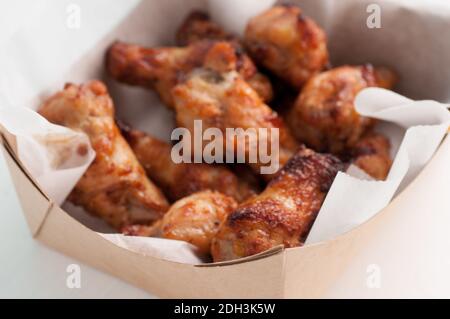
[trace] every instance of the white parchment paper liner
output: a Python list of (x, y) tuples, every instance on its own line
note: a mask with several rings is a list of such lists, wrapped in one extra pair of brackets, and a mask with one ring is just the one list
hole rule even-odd
[(0, 123), (12, 134), (16, 137), (18, 156), (29, 172), (35, 179), (44, 192), (57, 204), (62, 204), (66, 198), (95, 157), (95, 153), (91, 147), (89, 139), (85, 134), (76, 132), (67, 128), (49, 123), (46, 119), (28, 108), (6, 108), (0, 106)]
[[(450, 124), (450, 115), (446, 105), (433, 101), (414, 101), (388, 90), (377, 88), (370, 88), (362, 91), (357, 97), (355, 103), (357, 109), (361, 114), (392, 123), (406, 130), (396, 155), (391, 169), (386, 181), (374, 181), (359, 179), (344, 173), (339, 173), (335, 179), (316, 220), (307, 239), (306, 244), (314, 243), (329, 239), (350, 230), (371, 218), (389, 203), (395, 194), (401, 191), (409, 182), (413, 180), (435, 152), (447, 131)], [(393, 133), (389, 139), (394, 140)]]

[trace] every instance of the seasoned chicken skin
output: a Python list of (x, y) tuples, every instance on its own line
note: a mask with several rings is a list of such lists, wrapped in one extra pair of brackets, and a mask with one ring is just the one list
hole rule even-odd
[[(218, 59), (213, 59), (213, 63), (206, 68), (193, 71), (185, 82), (176, 86), (172, 92), (175, 100), (176, 120), (179, 126), (187, 128), (190, 132), (194, 132), (194, 120), (202, 120), (203, 131), (209, 128), (217, 128), (223, 133), (225, 152), (236, 154), (240, 152), (245, 155), (248, 164), (252, 149), (254, 154), (261, 154), (255, 146), (262, 145), (263, 139), (269, 146), (272, 141), (276, 141), (275, 137), (270, 129), (278, 129), (279, 135), (279, 162), (281, 167), (295, 152), (298, 145), (281, 118), (268, 106), (263, 102), (259, 96), (242, 78), (236, 71), (224, 72), (218, 72), (219, 68), (227, 70), (226, 65), (214, 65)], [(227, 139), (226, 130), (236, 128), (244, 130), (255, 129), (253, 134), (248, 134), (245, 143), (239, 143), (234, 139)], [(261, 174), (261, 167), (268, 166), (260, 161), (260, 157), (258, 155), (255, 163), (249, 163), (256, 173)], [(260, 134), (259, 128), (267, 128), (267, 138)], [(269, 173), (265, 176), (269, 179)]]
[(271, 8), (250, 20), (247, 26), (245, 34), (245, 45), (255, 62), (265, 67), (294, 88), (300, 89), (308, 79), (322, 70), (328, 63), (328, 54), (326, 42), (326, 36), (323, 30), (311, 19), (303, 15), (302, 11), (299, 7), (291, 5), (279, 5)]
[(211, 253), (215, 262), (230, 260), (252, 255), (262, 252), (278, 245), (283, 245), (287, 247), (294, 247), (302, 245), (319, 211), (327, 193), (338, 171), (343, 169), (343, 163), (334, 156), (317, 153), (303, 146), (294, 157), (284, 166), (261, 194), (245, 202), (232, 212), (221, 226), (212, 244)]
[[(177, 44), (181, 46), (187, 46), (199, 41), (207, 40), (224, 41), (230, 41), (236, 49), (236, 53), (240, 56), (243, 65), (253, 65), (253, 63), (245, 51), (239, 39), (236, 37), (226, 32), (219, 26), (210, 20), (209, 15), (201, 11), (193, 11), (188, 15), (183, 23), (178, 30), (176, 36)], [(256, 71), (254, 74), (247, 77), (245, 79), (260, 96), (265, 102), (271, 101), (273, 97), (273, 90), (269, 79), (263, 74)]]
[(114, 43), (108, 51), (106, 59), (106, 66), (110, 75), (117, 80), (128, 84), (141, 86), (156, 90), (163, 102), (169, 107), (173, 107), (173, 99), (170, 91), (174, 86), (184, 79), (187, 74), (194, 69), (203, 65), (205, 59), (210, 59), (211, 54), (218, 59), (226, 58), (230, 68), (237, 71), (252, 84), (262, 97), (269, 98), (272, 94), (270, 82), (265, 77), (258, 73), (254, 63), (242, 51), (239, 46), (231, 42), (219, 42), (206, 40), (196, 42), (186, 47), (145, 48), (140, 46), (118, 42)]
[(201, 41), (206, 39), (210, 40), (225, 41), (235, 41), (238, 39), (236, 37), (228, 33), (215, 23), (211, 21), (209, 16), (206, 12), (195, 10), (190, 13), (186, 18), (177, 31), (176, 36), (176, 41), (177, 45), (182, 46), (186, 46), (196, 42)]
[(335, 68), (317, 75), (310, 79), (301, 92), (288, 116), (288, 122), (293, 132), (298, 139), (318, 151), (328, 151), (336, 154), (342, 152), (347, 148), (352, 148), (358, 142), (362, 135), (375, 125), (375, 120), (362, 116), (355, 111), (354, 100), (356, 95), (364, 88), (377, 86), (390, 89), (395, 83), (395, 76), (393, 72), (384, 68), (375, 68), (370, 65), (364, 66), (344, 66)]
[(385, 180), (392, 164), (390, 153), (390, 142), (383, 134), (370, 131), (363, 136), (356, 144), (351, 151), (350, 154), (352, 158), (352, 163), (360, 168), (372, 177), (378, 180)]
[(52, 123), (64, 126), (87, 134), (96, 153), (96, 158), (72, 191), (69, 200), (75, 204), (82, 206), (89, 212), (102, 218), (117, 229), (129, 224), (149, 223), (162, 217), (168, 208), (168, 203), (158, 188), (149, 181), (129, 146), (121, 135), (119, 130), (114, 121), (114, 110), (113, 103), (104, 84), (99, 81), (92, 81), (82, 85), (67, 84), (63, 90), (50, 97), (40, 108), (39, 113)]
[(146, 171), (148, 175), (164, 192), (170, 200), (175, 201), (202, 190), (215, 190), (232, 197), (239, 202), (257, 194), (258, 189), (238, 177), (230, 170), (226, 166), (218, 165), (212, 165), (204, 163), (181, 163), (177, 164), (172, 160), (171, 155), (172, 146), (137, 130), (123, 129), (124, 135), (137, 157), (139, 161)]
[(209, 254), (211, 247), (211, 241), (218, 231), (219, 227), (231, 211), (236, 210), (237, 204), (233, 198), (220, 193), (207, 190), (193, 194), (179, 200), (172, 205), (161, 221), (154, 226), (147, 227), (140, 225), (129, 227), (123, 231), (128, 235), (141, 236), (156, 236), (171, 239), (189, 242), (198, 248), (200, 253), (205, 254)]

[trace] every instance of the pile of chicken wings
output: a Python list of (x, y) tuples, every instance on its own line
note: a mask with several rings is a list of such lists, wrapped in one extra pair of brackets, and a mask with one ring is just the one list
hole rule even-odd
[(189, 242), (215, 262), (226, 261), (257, 254), (275, 246), (296, 247), (303, 244), (337, 173), (354, 164), (375, 179), (384, 180), (391, 166), (389, 139), (374, 130), (376, 120), (362, 116), (355, 111), (354, 100), (359, 91), (368, 87), (393, 88), (397, 77), (389, 68), (363, 65), (330, 66), (325, 32), (296, 5), (278, 5), (249, 20), (243, 39), (226, 32), (202, 12), (192, 12), (178, 28), (175, 47), (147, 47), (118, 41), (112, 44), (105, 55), (105, 66), (109, 76), (124, 84), (143, 87), (155, 91), (166, 106), (174, 112), (177, 127), (193, 128), (194, 120), (203, 120), (204, 128), (215, 127), (223, 131), (227, 128), (279, 128), (279, 160), (281, 167), (277, 173), (264, 176), (259, 175), (261, 163), (241, 164), (174, 163), (171, 158), (171, 145), (117, 121), (113, 102), (104, 83), (95, 79), (80, 85), (68, 84), (42, 104), (38, 112), (51, 122), (86, 133), (96, 154), (96, 158), (69, 196), (69, 201), (104, 220), (119, 231), (129, 236), (153, 236)]

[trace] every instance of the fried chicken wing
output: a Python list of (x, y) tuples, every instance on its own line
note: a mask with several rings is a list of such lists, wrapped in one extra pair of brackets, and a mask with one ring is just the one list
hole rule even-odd
[[(269, 129), (266, 137), (257, 128), (278, 129), (279, 135), (279, 162), (282, 166), (295, 152), (298, 145), (281, 118), (263, 102), (256, 92), (247, 84), (237, 72), (219, 72), (215, 70), (224, 69), (221, 65), (214, 65), (218, 59), (212, 59), (213, 64), (207, 64), (208, 68), (198, 69), (192, 72), (186, 82), (176, 86), (173, 91), (175, 101), (176, 119), (179, 126), (187, 128), (194, 133), (194, 120), (202, 120), (203, 130), (210, 128), (218, 128), (223, 133), (224, 139), (225, 152), (234, 153), (244, 153), (248, 160), (251, 150), (262, 143), (265, 137), (269, 146), (275, 137)], [(245, 143), (238, 143), (233, 139), (227, 139), (226, 130), (236, 128), (244, 130), (255, 129), (253, 133), (246, 135)], [(258, 159), (249, 165), (259, 174), (261, 167), (266, 165)], [(255, 153), (261, 154), (257, 149)]]
[(139, 225), (128, 227), (124, 231), (127, 235), (144, 236), (157, 236), (169, 239), (179, 240), (189, 242), (198, 248), (200, 253), (207, 254), (210, 252), (212, 239), (216, 234), (222, 222), (225, 220), (229, 213), (236, 209), (237, 204), (233, 198), (222, 194), (218, 192), (208, 191), (202, 191), (181, 199), (174, 203), (156, 227)]
[(350, 156), (352, 157), (352, 163), (362, 169), (369, 175), (378, 180), (385, 180), (392, 164), (390, 153), (390, 142), (385, 136), (380, 133), (370, 131), (363, 136), (356, 144), (350, 152)]
[(204, 61), (211, 54), (219, 58), (226, 56), (228, 65), (232, 69), (237, 71), (254, 86), (261, 96), (268, 98), (272, 95), (270, 82), (262, 75), (258, 73), (254, 64), (235, 43), (205, 40), (196, 42), (186, 47), (145, 48), (140, 46), (117, 42), (112, 45), (108, 51), (106, 59), (106, 67), (110, 75), (117, 80), (128, 84), (141, 86), (156, 90), (163, 102), (169, 107), (173, 107), (173, 99), (171, 93), (171, 89), (182, 80), (192, 70), (203, 65)]
[(255, 62), (265, 67), (294, 88), (300, 89), (308, 79), (322, 70), (328, 63), (328, 54), (326, 42), (326, 36), (323, 30), (311, 19), (303, 15), (302, 11), (299, 7), (291, 5), (281, 5), (274, 7), (251, 19), (247, 26), (245, 34), (245, 45)]
[(212, 165), (204, 163), (183, 163), (175, 164), (171, 157), (171, 145), (154, 138), (138, 130), (124, 129), (122, 131), (137, 157), (139, 161), (146, 171), (149, 177), (160, 186), (168, 198), (174, 201), (203, 190), (211, 190), (218, 191), (224, 194), (232, 197), (239, 202), (257, 194), (259, 190), (254, 186), (239, 178), (230, 170), (226, 166), (220, 165)]
[[(193, 11), (185, 20), (178, 30), (176, 36), (177, 44), (181, 46), (187, 46), (199, 41), (207, 40), (226, 41), (232, 42), (237, 54), (240, 55), (243, 64), (253, 65), (253, 63), (245, 51), (239, 39), (236, 37), (226, 32), (219, 26), (210, 20), (209, 14), (201, 11)], [(270, 80), (263, 74), (256, 71), (253, 75), (249, 74), (245, 79), (260, 96), (265, 102), (271, 101), (273, 97), (273, 90)]]
[(338, 171), (343, 169), (343, 163), (332, 155), (319, 154), (303, 146), (294, 157), (284, 166), (261, 194), (243, 203), (233, 212), (227, 218), (220, 228), (212, 243), (211, 253), (215, 262), (230, 260), (252, 255), (262, 252), (278, 245), (283, 245), (287, 247), (294, 247), (302, 245), (319, 211), (327, 193)]
[(99, 81), (92, 81), (82, 85), (67, 84), (64, 89), (51, 97), (41, 106), (39, 113), (52, 123), (65, 126), (76, 131), (84, 132), (90, 139), (91, 144), (96, 153), (96, 158), (72, 191), (69, 200), (75, 204), (82, 206), (89, 212), (102, 218), (115, 228), (120, 228), (125, 225), (140, 223), (149, 223), (162, 217), (168, 207), (168, 203), (158, 188), (149, 181), (129, 146), (121, 135), (119, 130), (114, 121), (114, 110), (113, 103), (104, 84)]
[(354, 100), (357, 94), (364, 88), (376, 86), (386, 88), (391, 88), (395, 82), (395, 76), (393, 72), (384, 68), (375, 68), (370, 65), (363, 66), (342, 66), (319, 74), (310, 79), (301, 92), (288, 116), (288, 122), (295, 136), (301, 141), (318, 151), (327, 151), (338, 154), (346, 148), (352, 148), (359, 140), (361, 136), (375, 124), (375, 120), (360, 115), (355, 111)]

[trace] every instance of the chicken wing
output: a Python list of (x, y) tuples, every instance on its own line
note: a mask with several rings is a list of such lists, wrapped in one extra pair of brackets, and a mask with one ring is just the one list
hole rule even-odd
[[(178, 30), (176, 36), (177, 44), (181, 46), (187, 46), (199, 41), (207, 40), (226, 41), (232, 42), (244, 64), (253, 65), (253, 63), (245, 51), (239, 39), (236, 37), (226, 32), (219, 26), (210, 20), (209, 15), (201, 11), (193, 11), (185, 20)], [(255, 90), (265, 102), (270, 102), (273, 97), (273, 89), (270, 81), (263, 73), (256, 72), (252, 75), (250, 75), (245, 79)]]
[(351, 162), (363, 170), (369, 175), (378, 180), (385, 180), (392, 164), (390, 153), (390, 142), (385, 136), (380, 133), (370, 131), (363, 136), (356, 144), (354, 148), (349, 152), (352, 159)]
[(221, 224), (225, 220), (229, 213), (236, 209), (237, 204), (233, 198), (220, 193), (207, 190), (193, 194), (178, 201), (173, 204), (160, 222), (155, 226), (148, 227), (140, 225), (128, 227), (123, 232), (128, 235), (141, 236), (156, 236), (171, 239), (189, 242), (198, 248), (200, 253), (205, 254), (210, 253), (212, 239), (216, 234)]
[(319, 154), (303, 146), (294, 157), (284, 166), (261, 194), (241, 204), (238, 209), (231, 213), (222, 225), (212, 243), (211, 253), (215, 262), (230, 260), (252, 255), (262, 252), (278, 245), (283, 245), (287, 247), (294, 247), (302, 245), (319, 211), (327, 193), (338, 171), (343, 169), (343, 163), (332, 155)]
[(122, 131), (141, 164), (147, 172), (148, 176), (159, 185), (169, 199), (175, 201), (202, 190), (211, 190), (218, 191), (224, 194), (232, 197), (239, 202), (257, 194), (259, 189), (239, 178), (225, 166), (219, 165), (212, 165), (204, 163), (185, 163), (175, 164), (171, 157), (171, 145), (156, 139), (140, 131), (123, 128)]
[(77, 205), (83, 206), (87, 211), (102, 218), (117, 229), (129, 224), (144, 223), (149, 223), (162, 217), (168, 207), (168, 203), (158, 188), (149, 181), (129, 146), (121, 135), (119, 130), (114, 121), (114, 110), (113, 103), (104, 84), (99, 81), (92, 81), (82, 85), (67, 84), (63, 90), (50, 97), (40, 108), (39, 113), (52, 123), (65, 126), (88, 135), (92, 146), (96, 153), (96, 158), (77, 184), (69, 197), (70, 201)]
[(245, 34), (245, 45), (255, 62), (265, 67), (294, 88), (300, 89), (308, 79), (322, 70), (328, 63), (328, 54), (326, 42), (326, 36), (324, 32), (314, 21), (309, 18), (304, 16), (300, 8), (292, 5), (281, 5), (274, 7), (251, 19), (247, 26)]
[[(281, 167), (295, 152), (298, 145), (281, 118), (263, 102), (256, 92), (246, 83), (236, 71), (224, 72), (218, 72), (221, 66), (207, 64), (208, 68), (198, 69), (190, 74), (186, 82), (178, 85), (173, 89), (177, 124), (182, 127), (188, 128), (190, 132), (194, 132), (194, 120), (202, 120), (203, 130), (210, 128), (219, 128), (223, 134), (224, 140), (225, 152), (237, 154), (242, 152), (249, 159), (251, 150), (262, 143), (264, 137), (257, 128), (278, 129), (279, 135), (279, 154), (278, 159)], [(227, 132), (230, 128), (246, 130), (255, 129), (253, 133), (245, 136), (245, 143), (238, 143), (233, 139), (227, 139)], [(259, 160), (261, 154), (259, 151), (256, 161), (250, 164), (254, 171), (259, 174), (262, 166), (267, 166)], [(266, 141), (269, 146), (275, 137), (269, 129)], [(213, 59), (214, 64), (218, 59)], [(269, 174), (264, 177), (270, 178)]]
[(391, 88), (396, 80), (394, 73), (386, 68), (375, 68), (370, 65), (364, 66), (342, 66), (317, 75), (310, 79), (301, 92), (288, 116), (288, 122), (295, 136), (301, 141), (318, 151), (327, 151), (337, 154), (341, 152), (346, 148), (351, 148), (357, 143), (361, 136), (375, 124), (375, 120), (360, 115), (355, 111), (354, 100), (358, 92), (367, 87), (376, 86), (386, 88)]
[(262, 75), (258, 73), (254, 64), (235, 43), (204, 40), (196, 42), (186, 47), (145, 48), (140, 46), (117, 42), (112, 45), (108, 51), (106, 59), (106, 67), (110, 75), (117, 80), (129, 84), (155, 89), (163, 102), (169, 107), (173, 108), (173, 99), (170, 90), (183, 79), (192, 70), (203, 65), (204, 60), (212, 53), (218, 58), (227, 57), (228, 67), (239, 72), (245, 79), (250, 81), (262, 97), (269, 98), (272, 94), (270, 82)]

